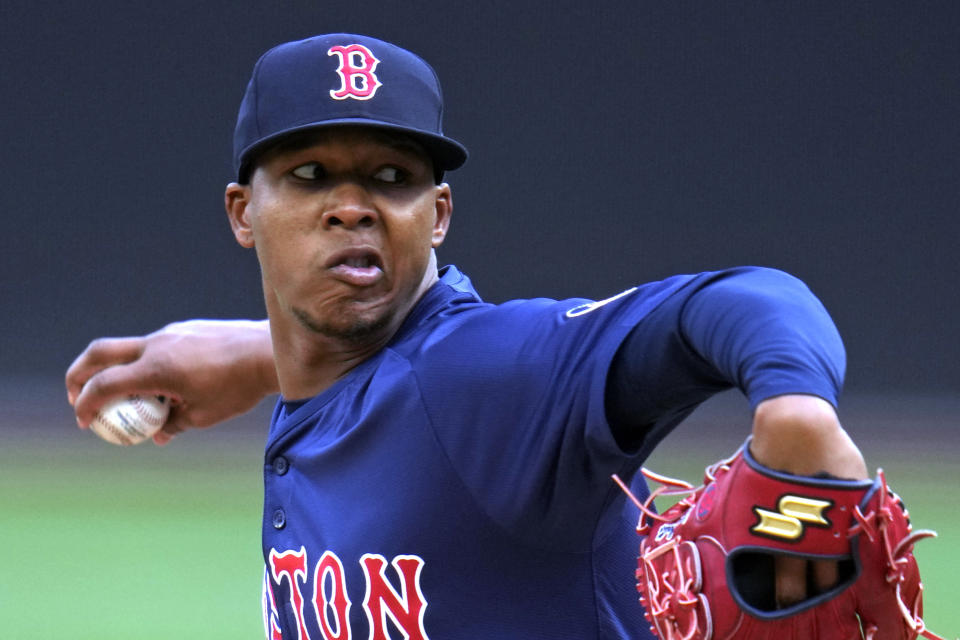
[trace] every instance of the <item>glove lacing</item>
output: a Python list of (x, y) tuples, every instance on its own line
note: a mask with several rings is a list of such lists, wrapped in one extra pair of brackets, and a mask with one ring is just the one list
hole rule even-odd
[[(713, 622), (708, 600), (701, 594), (702, 578), (698, 552), (692, 542), (673, 540), (644, 553), (641, 559), (644, 567), (636, 570), (637, 585), (646, 620), (658, 626), (650, 628), (651, 632), (666, 640), (690, 640), (696, 637), (711, 638), (713, 634)], [(684, 496), (677, 504), (693, 508), (701, 490), (715, 479), (717, 473), (728, 468), (735, 456), (706, 468), (704, 485), (697, 487), (685, 481), (661, 475), (644, 468), (640, 470), (646, 478), (659, 484), (642, 503), (615, 473), (612, 477), (641, 512), (636, 529), (638, 534), (647, 535), (655, 522), (667, 523), (676, 522), (687, 509), (670, 511), (664, 515), (655, 511), (653, 505), (656, 498), (662, 496)], [(657, 574), (653, 560), (669, 552), (673, 557), (673, 570)], [(648, 581), (643, 578), (643, 571), (653, 579)], [(685, 555), (682, 550), (685, 546), (690, 547)]]
[(728, 471), (732, 462), (737, 458), (736, 454), (726, 459), (721, 460), (707, 467), (704, 473), (704, 481), (702, 485), (695, 486), (688, 482), (662, 475), (645, 468), (641, 468), (641, 473), (649, 480), (656, 482), (659, 486), (653, 490), (645, 501), (640, 502), (618, 475), (613, 474), (612, 478), (637, 507), (642, 512), (636, 528), (638, 534), (645, 535), (656, 521), (663, 523), (676, 522), (681, 516), (682, 512), (665, 515), (658, 513), (653, 506), (655, 499), (661, 496), (686, 496), (676, 503), (693, 508), (698, 498), (698, 493), (710, 484), (714, 482), (720, 473)]
[[(898, 542), (893, 541), (888, 527), (895, 519), (891, 506), (898, 501), (907, 518), (908, 514), (899, 497), (889, 489), (883, 471), (879, 469), (878, 474), (880, 479), (882, 492), (879, 507), (864, 514), (858, 505), (853, 511), (853, 517), (858, 522), (847, 531), (849, 537), (862, 533), (873, 542), (880, 537), (886, 558), (886, 581), (894, 585), (900, 612), (907, 624), (915, 633), (931, 640), (946, 640), (927, 629), (920, 613), (922, 598), (922, 583), (912, 604), (908, 606), (903, 597), (901, 587), (905, 580), (904, 569), (909, 563), (907, 557), (918, 540), (936, 536), (936, 532), (928, 530), (920, 530), (910, 533)], [(873, 640), (878, 632), (876, 625), (871, 625), (864, 629), (865, 640)]]

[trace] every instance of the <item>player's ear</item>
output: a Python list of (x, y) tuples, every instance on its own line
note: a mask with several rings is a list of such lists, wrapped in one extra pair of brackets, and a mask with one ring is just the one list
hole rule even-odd
[(231, 183), (226, 186), (224, 198), (226, 212), (235, 238), (240, 245), (246, 248), (254, 248), (254, 240), (249, 215), (248, 206), (250, 202), (250, 186), (236, 183)]
[(436, 191), (435, 210), (436, 214), (432, 233), (431, 246), (435, 248), (439, 247), (443, 242), (448, 231), (453, 209), (451, 188), (446, 182), (435, 187)]

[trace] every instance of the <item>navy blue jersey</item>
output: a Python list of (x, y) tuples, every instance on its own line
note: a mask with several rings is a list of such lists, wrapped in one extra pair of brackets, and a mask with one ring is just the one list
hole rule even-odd
[(268, 639), (429, 638), (444, 640), (488, 638), (612, 639), (650, 638), (634, 585), (637, 547), (636, 514), (609, 476), (633, 477), (634, 492), (647, 495), (635, 472), (658, 440), (708, 395), (729, 386), (741, 387), (753, 403), (781, 393), (813, 393), (835, 402), (843, 367), (842, 345), (822, 307), (800, 282), (775, 270), (751, 269), (677, 277), (631, 289), (605, 301), (532, 299), (493, 305), (480, 300), (466, 276), (449, 266), (411, 313), (389, 345), (319, 395), (299, 405), (276, 405), (266, 448), (263, 541), (266, 565), (264, 605)]

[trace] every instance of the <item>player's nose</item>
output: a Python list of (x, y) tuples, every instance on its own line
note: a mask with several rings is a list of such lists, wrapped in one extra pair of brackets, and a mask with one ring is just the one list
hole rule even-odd
[(342, 227), (347, 228), (359, 228), (370, 227), (376, 224), (379, 218), (377, 211), (367, 191), (360, 184), (350, 181), (344, 181), (334, 187), (325, 201), (321, 220), (324, 228)]

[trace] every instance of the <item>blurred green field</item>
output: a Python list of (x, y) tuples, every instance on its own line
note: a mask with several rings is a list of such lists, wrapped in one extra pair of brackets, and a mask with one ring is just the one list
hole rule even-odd
[[(123, 449), (104, 444), (91, 435), (73, 429), (66, 414), (54, 424), (0, 431), (0, 612), (0, 637), (21, 640), (68, 638), (75, 640), (165, 640), (182, 637), (241, 640), (263, 638), (260, 608), (262, 565), (259, 545), (262, 437), (256, 428), (231, 431), (229, 426), (180, 438), (164, 450), (150, 445)], [(955, 494), (960, 483), (955, 436), (943, 433), (941, 439), (917, 438), (906, 453), (889, 440), (865, 447), (871, 467), (882, 463), (894, 487), (905, 498), (917, 526), (940, 530), (939, 539), (921, 542), (917, 550), (926, 586), (927, 624), (938, 633), (954, 638), (960, 630), (960, 612), (953, 602), (960, 569), (960, 507)], [(743, 430), (712, 430), (709, 437), (696, 437), (699, 426), (695, 419), (656, 452), (648, 467), (698, 481), (704, 464), (737, 447)]]
[(0, 637), (21, 640), (68, 638), (79, 640), (156, 640), (186, 637), (239, 640), (264, 638), (260, 610), (260, 592), (263, 568), (259, 536), (261, 503), (261, 442), (248, 437), (238, 440), (222, 433), (218, 443), (203, 433), (200, 447), (182, 438), (163, 450), (150, 444), (121, 450), (63, 424), (68, 447), (61, 443), (49, 446), (41, 440), (4, 437), (0, 463), (0, 563), (3, 572), (0, 582)]

